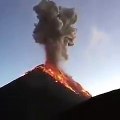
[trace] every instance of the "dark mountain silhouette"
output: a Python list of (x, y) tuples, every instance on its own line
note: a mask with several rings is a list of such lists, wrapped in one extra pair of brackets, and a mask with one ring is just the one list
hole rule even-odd
[(62, 85), (58, 82), (55, 82), (52, 77), (47, 74), (43, 72), (33, 71), (32, 71), (27, 74), (17, 79), (1, 88), (0, 89), (0, 119), (7, 120), (89, 120), (87, 119), (94, 120), (108, 120), (109, 117), (113, 120), (117, 120), (114, 118), (119, 117), (120, 120), (120, 90), (116, 90), (108, 93), (97, 96), (85, 101), (84, 97), (80, 97), (82, 96), (76, 94), (69, 89)]
[(120, 89), (116, 90), (114, 90), (110, 92), (99, 95), (92, 98), (87, 101), (72, 108), (65, 112), (60, 115), (59, 120), (120, 120)]
[(27, 74), (17, 79), (1, 88), (0, 89), (0, 119), (1, 117), (5, 120), (50, 120), (57, 119), (58, 112), (59, 113), (60, 113), (70, 108), (84, 100), (84, 98), (79, 96), (73, 92), (69, 89), (62, 85), (58, 82), (55, 82), (55, 80), (53, 80), (53, 78), (44, 72), (36, 71), (33, 70)]

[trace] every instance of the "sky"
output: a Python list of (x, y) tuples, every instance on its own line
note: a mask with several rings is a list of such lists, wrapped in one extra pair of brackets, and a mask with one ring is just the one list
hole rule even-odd
[[(77, 36), (75, 46), (70, 48), (69, 51), (70, 54), (69, 59), (64, 67), (67, 72), (72, 76), (74, 80), (78, 82), (94, 96), (100, 94), (116, 89), (120, 88), (120, 26), (120, 1), (118, 0), (71, 0), (67, 1), (63, 0), (54, 0), (57, 4), (62, 6), (69, 7), (74, 7), (78, 15), (78, 20), (76, 24), (77, 30)], [(23, 75), (28, 71), (32, 69), (36, 66), (40, 64), (44, 63), (45, 57), (43, 46), (40, 46), (34, 42), (32, 34), (34, 27), (34, 23), (37, 23), (36, 15), (33, 10), (33, 6), (40, 2), (38, 0), (0, 0), (0, 87), (1, 87), (10, 82)]]

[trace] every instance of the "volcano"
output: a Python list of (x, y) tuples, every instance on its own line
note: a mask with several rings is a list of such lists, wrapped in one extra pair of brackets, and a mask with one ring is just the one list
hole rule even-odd
[(58, 115), (63, 112), (82, 102), (86, 100), (91, 97), (90, 96), (88, 92), (87, 92), (77, 84), (75, 88), (76, 83), (71, 80), (69, 82), (65, 76), (61, 76), (61, 74), (58, 74), (56, 70), (54, 68), (54, 70), (50, 67), (42, 65), (41, 65), (28, 72), (24, 75), (1, 88), (0, 89), (0, 117), (4, 119), (5, 120), (17, 120), (51, 120), (55, 119), (56, 120)]

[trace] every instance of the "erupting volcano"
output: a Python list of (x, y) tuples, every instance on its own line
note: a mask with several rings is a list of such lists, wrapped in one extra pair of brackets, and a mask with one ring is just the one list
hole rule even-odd
[(67, 61), (69, 57), (68, 52), (68, 47), (73, 46), (74, 44), (74, 40), (76, 37), (76, 29), (73, 25), (77, 22), (77, 15), (75, 12), (74, 8), (65, 8), (57, 5), (53, 1), (47, 0), (43, 0), (37, 5), (33, 9), (36, 13), (39, 21), (35, 25), (33, 33), (33, 37), (36, 43), (41, 44), (44, 46), (46, 57), (45, 63), (36, 67), (32, 70), (28, 72), (23, 76), (6, 85), (0, 89), (0, 95), (1, 99), (0, 104), (0, 112), (3, 118), (6, 120), (12, 119), (13, 120), (53, 120), (53, 119), (57, 120), (57, 116), (64, 111), (84, 101), (88, 100), (91, 96), (80, 84), (76, 82), (64, 71), (60, 65), (61, 62)]

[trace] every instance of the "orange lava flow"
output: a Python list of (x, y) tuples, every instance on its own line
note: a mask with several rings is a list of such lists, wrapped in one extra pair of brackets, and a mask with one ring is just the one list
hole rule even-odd
[(55, 79), (55, 82), (60, 82), (60, 83), (65, 85), (63, 86), (65, 86), (74, 92), (76, 91), (72, 88), (72, 87), (68, 85), (67, 80), (67, 78), (62, 74), (64, 73), (61, 73), (54, 68), (50, 66), (41, 66), (39, 67), (43, 69), (42, 70), (51, 76)]
[(55, 82), (59, 82), (66, 87), (72, 91), (77, 94), (81, 94), (89, 98), (90, 97), (92, 96), (85, 90), (81, 87), (81, 85), (76, 82), (71, 79), (73, 78), (71, 78), (64, 73), (65, 72), (60, 71), (54, 67), (50, 65), (41, 65), (36, 68), (41, 69), (42, 69), (42, 71), (48, 74), (52, 77), (54, 78)]

